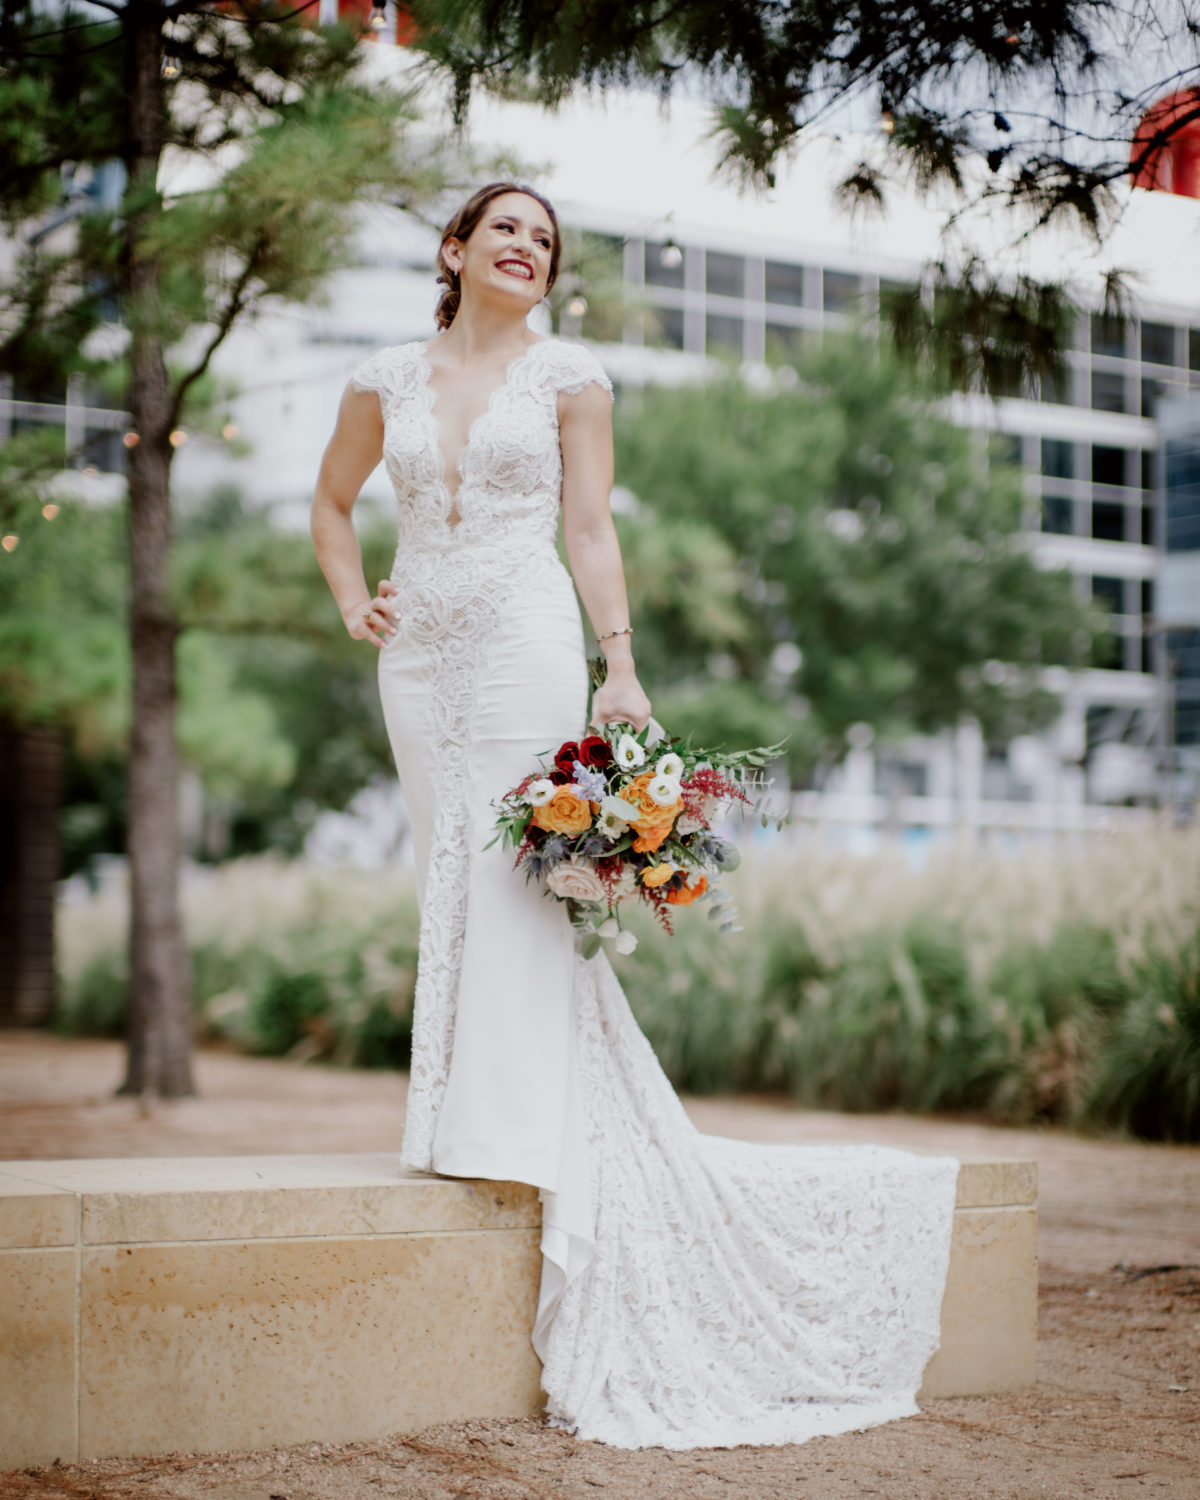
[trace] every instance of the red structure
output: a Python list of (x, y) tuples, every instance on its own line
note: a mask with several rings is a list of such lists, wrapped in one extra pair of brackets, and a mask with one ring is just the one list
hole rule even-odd
[[(1200, 89), (1187, 89), (1170, 94), (1157, 101), (1144, 115), (1134, 136), (1131, 150), (1132, 178), (1135, 186), (1200, 199)], [(1169, 130), (1170, 134), (1156, 143), (1156, 138)]]

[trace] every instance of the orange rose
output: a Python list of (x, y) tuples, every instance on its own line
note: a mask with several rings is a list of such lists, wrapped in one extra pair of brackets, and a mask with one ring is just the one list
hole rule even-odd
[(571, 785), (567, 784), (558, 787), (549, 801), (533, 810), (532, 819), (534, 825), (546, 831), (576, 836), (591, 826), (594, 812), (597, 805), (576, 794)]
[(672, 831), (672, 820), (648, 826), (640, 823), (636, 826), (642, 830), (633, 842), (632, 849), (636, 852), (652, 852), (657, 850)]
[(670, 880), (675, 871), (675, 867), (668, 860), (644, 870), (641, 878), (643, 885), (650, 888), (655, 888)]
[[(656, 826), (665, 822), (669, 830), (683, 808), (682, 798), (668, 806), (659, 805), (648, 793), (647, 787), (657, 774), (651, 770), (642, 773), (622, 789), (618, 795), (638, 810), (639, 815), (633, 826), (647, 833)], [(658, 845), (650, 845), (646, 848), (656, 848)]]
[(699, 897), (707, 888), (707, 877), (701, 874), (693, 885), (686, 885), (678, 889), (668, 892), (666, 898), (669, 903), (684, 906), (689, 905)]

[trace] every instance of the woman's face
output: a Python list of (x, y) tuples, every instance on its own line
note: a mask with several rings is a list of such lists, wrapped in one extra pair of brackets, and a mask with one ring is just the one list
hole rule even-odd
[(489, 302), (506, 298), (519, 305), (526, 314), (546, 293), (555, 233), (548, 215), (537, 200), (519, 192), (507, 192), (491, 200), (478, 224), (465, 242), (451, 236), (443, 243), (444, 260), (459, 273), (463, 294)]

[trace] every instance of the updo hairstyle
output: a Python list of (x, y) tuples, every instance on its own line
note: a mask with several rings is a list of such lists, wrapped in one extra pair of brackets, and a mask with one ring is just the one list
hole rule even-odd
[(439, 271), (437, 281), (446, 285), (440, 294), (434, 315), (439, 331), (448, 328), (456, 315), (461, 301), (461, 290), (458, 272), (447, 265), (443, 253), (446, 239), (453, 237), (465, 243), (474, 231), (491, 201), (501, 195), (515, 192), (531, 197), (544, 208), (552, 225), (552, 244), (546, 292), (554, 285), (557, 276), (562, 246), (561, 235), (555, 211), (547, 199), (534, 189), (519, 183), (504, 181), (489, 184), (477, 190), (455, 214), (444, 229), (436, 263)]

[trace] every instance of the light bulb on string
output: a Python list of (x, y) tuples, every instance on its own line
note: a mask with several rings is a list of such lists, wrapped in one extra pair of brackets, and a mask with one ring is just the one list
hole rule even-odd
[(131, 449), (137, 446), (140, 440), (139, 434), (133, 431), (127, 431), (123, 435), (121, 440), (126, 449)]
[(586, 298), (581, 295), (574, 295), (568, 303), (566, 310), (573, 317), (580, 318), (588, 311), (588, 304)]
[(891, 135), (894, 133), (896, 124), (894, 113), (891, 108), (885, 105), (881, 110), (879, 122), (879, 127), (882, 132), (887, 135)]
[(162, 58), (160, 71), (163, 78), (167, 80), (173, 80), (181, 75), (182, 69), (178, 58), (166, 53)]
[(368, 25), (372, 31), (379, 32), (385, 29), (387, 24), (386, 5), (377, 3), (372, 6), (369, 18)]
[(681, 248), (670, 237), (663, 245), (659, 254), (660, 263), (664, 268), (671, 269), (677, 268), (682, 262), (683, 257)]
[(177, 448), (183, 445), (188, 439), (188, 434), (182, 429), (175, 429), (169, 435), (169, 440), (170, 444), (173, 448)]
[(0, 541), (0, 545), (7, 552), (11, 553), (17, 547), (19, 539), (15, 534), (7, 534)]
[(59, 513), (59, 506), (51, 501), (42, 506), (42, 514), (45, 519), (50, 520), (55, 519)]
[(238, 425), (231, 421), (227, 421), (222, 428), (222, 437), (228, 441), (231, 441), (237, 437), (239, 432)]

